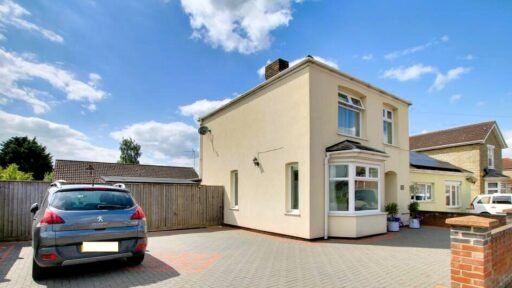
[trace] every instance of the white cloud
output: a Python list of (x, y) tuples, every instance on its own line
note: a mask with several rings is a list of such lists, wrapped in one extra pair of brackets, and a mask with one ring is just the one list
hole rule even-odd
[(503, 157), (510, 158), (512, 158), (512, 130), (506, 130), (508, 131), (504, 131), (504, 137), (507, 144), (509, 148), (503, 150)]
[(233, 99), (227, 98), (223, 100), (210, 100), (204, 99), (196, 101), (192, 104), (181, 106), (179, 108), (181, 115), (186, 116), (192, 116), (196, 120), (210, 112), (227, 103)]
[(401, 50), (394, 51), (385, 55), (384, 58), (388, 60), (393, 60), (398, 58), (404, 56), (416, 53), (438, 44), (442, 42), (446, 42), (449, 41), (449, 36), (445, 35), (441, 37), (441, 38), (433, 40), (423, 44), (408, 48)]
[(364, 55), (360, 58), (365, 61), (369, 61), (373, 60), (373, 54), (367, 54), (365, 55)]
[(450, 82), (459, 78), (462, 74), (467, 73), (471, 71), (471, 69), (466, 67), (458, 67), (450, 70), (445, 74), (438, 72), (435, 80), (433, 84), (430, 89), (430, 91), (434, 90), (439, 91), (443, 89)]
[(0, 41), (5, 41), (6, 39), (5, 35), (4, 35), (0, 33)]
[(67, 125), (60, 124), (35, 117), (26, 117), (5, 112), (0, 110), (0, 123), (4, 123), (0, 132), (0, 143), (14, 136), (21, 136), (36, 137), (39, 142), (48, 148), (46, 149), (53, 155), (53, 159), (72, 159), (98, 161), (114, 162), (118, 160), (119, 156), (119, 151), (93, 145), (93, 141), (81, 132), (71, 128)]
[(452, 95), (450, 98), (450, 103), (454, 103), (460, 100), (463, 97), (459, 94), (454, 94), (456, 95)]
[(123, 138), (131, 138), (141, 145), (143, 154), (141, 158), (141, 163), (148, 163), (170, 165), (181, 165), (192, 166), (193, 157), (190, 151), (198, 149), (198, 141), (199, 137), (196, 128), (190, 125), (180, 122), (161, 123), (153, 121), (138, 123), (130, 125), (121, 130), (112, 132), (110, 136), (119, 141)]
[(66, 99), (74, 101), (86, 102), (93, 104), (102, 100), (107, 96), (106, 92), (96, 87), (101, 78), (98, 74), (91, 73), (89, 83), (85, 83), (79, 80), (70, 72), (48, 63), (41, 63), (37, 62), (31, 57), (26, 58), (22, 56), (12, 53), (0, 48), (0, 95), (12, 99), (23, 101), (30, 104), (35, 114), (43, 113), (51, 110), (51, 106), (40, 97), (49, 94), (49, 93), (31, 88), (27, 86), (27, 81), (37, 78), (46, 82), (56, 89), (66, 94)]
[(30, 31), (34, 31), (40, 33), (44, 37), (51, 41), (59, 43), (63, 43), (64, 41), (63, 37), (56, 33), (50, 30), (48, 30), (37, 25), (22, 18), (26, 16), (30, 16), (30, 12), (18, 4), (13, 1), (9, 0), (4, 0), (0, 5), (0, 27), (12, 26), (16, 28)]
[(193, 29), (192, 38), (202, 39), (204, 41), (214, 47), (221, 46), (226, 52), (236, 51), (244, 54), (248, 54), (268, 48), (271, 43), (271, 32), (276, 29), (282, 26), (287, 26), (292, 19), (292, 12), (291, 7), (293, 2), (301, 2), (290, 0), (259, 0), (241, 1), (219, 0), (181, 0), (181, 4), (186, 14), (189, 16), (191, 28)]
[(408, 67), (403, 67), (393, 68), (386, 70), (382, 76), (384, 78), (395, 79), (401, 81), (407, 81), (419, 78), (420, 77), (425, 74), (434, 73), (436, 72), (436, 68), (431, 66), (426, 66), (422, 64), (418, 64)]
[[(339, 69), (337, 64), (334, 60), (330, 60), (319, 56), (314, 55), (316, 56), (312, 56), (314, 59), (336, 69)], [(260, 78), (263, 78), (265, 74), (265, 66), (271, 63), (271, 61), (267, 60), (266, 64), (258, 69), (257, 73)], [(289, 67), (291, 67), (297, 64), (302, 61), (305, 57), (301, 58), (299, 58), (289, 62)]]
[(475, 56), (471, 54), (467, 54), (464, 58), (466, 60), (470, 61), (475, 59)]

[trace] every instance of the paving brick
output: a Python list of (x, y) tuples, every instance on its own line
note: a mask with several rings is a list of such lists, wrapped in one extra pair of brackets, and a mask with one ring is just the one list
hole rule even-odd
[[(69, 267), (55, 271), (50, 279), (36, 283), (31, 278), (31, 264), (32, 250), (29, 242), (11, 243), (0, 243), (0, 287), (67, 287), (72, 288), (91, 287), (294, 287), (431, 287), (437, 285), (449, 287), (450, 281), (450, 238), (448, 229), (422, 227), (422, 229), (404, 229), (399, 233), (356, 240), (332, 239), (325, 241), (303, 241), (229, 228), (214, 228), (167, 232), (150, 233), (148, 253), (142, 265), (131, 268), (121, 261), (107, 262)], [(461, 270), (468, 267), (461, 263)]]

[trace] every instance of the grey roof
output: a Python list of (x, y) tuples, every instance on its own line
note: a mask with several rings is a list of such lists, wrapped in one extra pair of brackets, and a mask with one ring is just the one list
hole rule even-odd
[(169, 178), (144, 177), (133, 177), (111, 176), (102, 176), (101, 178), (106, 182), (110, 182), (133, 183), (161, 183), (184, 184), (198, 184), (198, 180), (187, 179)]
[(420, 169), (435, 170), (439, 171), (460, 172), (469, 172), (469, 171), (451, 164), (447, 162), (441, 161), (424, 154), (412, 151), (410, 151), (410, 166), (414, 168)]
[(484, 178), (510, 178), (510, 177), (503, 174), (499, 171), (494, 169), (490, 169), (486, 168), (485, 170), (484, 168)]
[[(102, 182), (101, 177), (106, 176), (133, 177), (158, 178), (191, 179), (195, 179), (199, 177), (196, 171), (191, 167), (181, 167), (154, 165), (134, 164), (127, 164), (100, 162), (68, 160), (56, 160), (55, 167), (55, 179), (60, 179), (65, 180), (69, 183), (90, 183), (94, 177), (95, 178)], [(92, 176), (90, 175), (90, 171), (86, 169), (90, 166), (93, 166)]]
[(326, 148), (326, 152), (344, 151), (355, 150), (359, 150), (373, 152), (379, 153), (386, 154), (385, 152), (368, 146), (363, 145), (360, 143), (355, 141), (349, 140), (345, 140), (343, 141), (333, 145)]

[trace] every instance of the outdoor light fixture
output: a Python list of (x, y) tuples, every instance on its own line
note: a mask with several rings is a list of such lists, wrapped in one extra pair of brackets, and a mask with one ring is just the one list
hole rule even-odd
[(257, 157), (254, 157), (253, 160), (252, 159), (254, 165), (258, 167), (260, 166), (260, 163)]

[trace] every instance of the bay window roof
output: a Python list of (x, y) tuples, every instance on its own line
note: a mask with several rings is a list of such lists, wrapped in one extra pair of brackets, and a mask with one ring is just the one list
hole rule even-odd
[(349, 140), (345, 140), (343, 141), (338, 143), (330, 146), (326, 148), (326, 152), (345, 151), (356, 150), (373, 152), (380, 153), (385, 155), (386, 153), (383, 151), (367, 146), (363, 145), (360, 143), (355, 141)]

